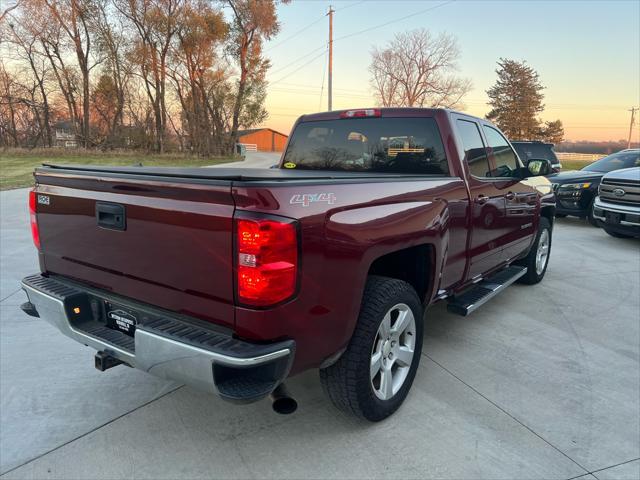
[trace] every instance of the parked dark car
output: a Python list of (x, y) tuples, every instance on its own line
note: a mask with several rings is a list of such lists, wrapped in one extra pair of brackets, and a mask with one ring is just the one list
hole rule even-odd
[(561, 217), (568, 216), (575, 216), (588, 219), (593, 225), (597, 225), (592, 213), (594, 201), (598, 193), (598, 188), (602, 178), (606, 173), (625, 168), (640, 166), (640, 149), (627, 149), (607, 156), (577, 171), (567, 171), (552, 175), (548, 177), (552, 184), (556, 194), (557, 204), (556, 216)]
[(619, 238), (640, 237), (640, 167), (618, 170), (604, 175), (599, 190), (599, 194), (595, 201), (593, 209), (593, 216), (597, 222), (609, 235)]
[(538, 141), (513, 141), (511, 143), (518, 155), (526, 166), (531, 159), (547, 159), (551, 164), (553, 172), (556, 173), (561, 172), (562, 166), (553, 148), (554, 144)]

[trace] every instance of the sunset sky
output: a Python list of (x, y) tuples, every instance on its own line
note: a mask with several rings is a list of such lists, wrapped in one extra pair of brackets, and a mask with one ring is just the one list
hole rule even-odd
[[(461, 50), (459, 74), (472, 80), (474, 88), (464, 99), (465, 111), (483, 117), (488, 111), (486, 91), (495, 81), (496, 61), (501, 57), (526, 61), (537, 70), (546, 89), (543, 120), (563, 120), (567, 140), (614, 140), (627, 139), (631, 106), (640, 106), (640, 1), (506, 1), (458, 0), (422, 1), (358, 0), (331, 1), (297, 0), (278, 9), (282, 32), (265, 46), (266, 55), (271, 59), (267, 105), (270, 116), (264, 125), (288, 133), (299, 114), (327, 109), (326, 76), (322, 90), (329, 20), (325, 16), (330, 2), (334, 7), (334, 110), (374, 105), (368, 71), (372, 45), (382, 46), (398, 32), (424, 27), (435, 33), (446, 32), (456, 36)], [(633, 137), (638, 142), (640, 121), (636, 121)]]

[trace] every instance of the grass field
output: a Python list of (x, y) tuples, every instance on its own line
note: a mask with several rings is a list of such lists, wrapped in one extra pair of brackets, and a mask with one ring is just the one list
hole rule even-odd
[(148, 155), (142, 153), (130, 152), (102, 153), (104, 152), (76, 150), (40, 149), (29, 150), (21, 149), (11, 149), (4, 151), (0, 150), (0, 190), (4, 190), (29, 186), (33, 185), (33, 169), (43, 163), (124, 166), (129, 166), (141, 163), (145, 166), (163, 166), (198, 167), (240, 160), (236, 157), (202, 158), (174, 154)]
[(576, 160), (561, 160), (562, 168), (563, 171), (574, 170), (579, 170), (593, 162), (594, 161)]

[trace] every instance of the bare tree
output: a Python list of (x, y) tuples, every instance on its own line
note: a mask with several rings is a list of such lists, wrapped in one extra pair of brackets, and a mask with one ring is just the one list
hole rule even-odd
[(11, 4), (11, 3), (0, 11), (0, 22), (2, 22), (9, 13), (20, 6), (20, 1), (16, 1), (15, 3)]
[[(271, 38), (279, 32), (279, 24), (277, 20), (276, 9), (277, 0), (224, 0), (224, 4), (230, 6), (233, 13), (230, 50), (240, 69), (236, 95), (234, 104), (230, 136), (230, 145), (231, 149), (237, 141), (243, 106), (246, 104), (248, 87), (250, 83), (263, 81), (266, 72), (270, 65), (262, 56), (262, 42)], [(289, 3), (289, 0), (281, 0), (281, 3)]]
[(177, 147), (201, 155), (230, 154), (240, 128), (249, 128), (265, 121), (266, 73), (270, 65), (262, 50), (263, 42), (278, 33), (277, 5), (290, 0), (7, 0), (0, 9), (0, 146), (52, 145), (55, 120), (65, 120), (64, 129), (73, 128), (80, 146), (105, 148), (124, 147), (163, 151)]
[(165, 134), (167, 121), (166, 93), (168, 56), (174, 37), (181, 27), (184, 0), (115, 0), (115, 6), (130, 23), (135, 31), (137, 39), (135, 47), (130, 53), (129, 58), (140, 67), (139, 74), (143, 81), (145, 91), (153, 106), (155, 125), (155, 149), (159, 152), (163, 152), (165, 147)]
[(471, 91), (471, 80), (456, 76), (457, 64), (460, 54), (456, 39), (446, 34), (432, 35), (427, 29), (419, 29), (398, 34), (382, 49), (375, 47), (371, 54), (372, 60), (369, 68), (371, 75), (371, 84), (378, 102), (386, 107), (440, 107), (451, 108), (458, 107), (464, 95)]
[(48, 7), (44, 4), (44, 0), (28, 0), (22, 3), (31, 14), (34, 22), (38, 25), (40, 47), (44, 56), (48, 61), (55, 80), (58, 86), (58, 93), (62, 95), (66, 106), (68, 118), (72, 125), (76, 135), (81, 136), (82, 132), (79, 129), (81, 116), (78, 95), (80, 88), (80, 82), (76, 69), (69, 62), (70, 41), (64, 33), (60, 24), (56, 21), (52, 22), (48, 13)]
[[(113, 19), (114, 15), (113, 7), (108, 0), (96, 0), (96, 14), (92, 22), (92, 27), (95, 32), (97, 50), (105, 59), (104, 73), (110, 76), (115, 98), (114, 109), (107, 120), (108, 125), (107, 142), (112, 148), (115, 144), (118, 131), (124, 125), (125, 99), (126, 86), (131, 77), (129, 66), (124, 54), (127, 39), (121, 22)], [(104, 86), (105, 80), (102, 80)]]
[(43, 0), (55, 20), (72, 41), (82, 79), (82, 97), (83, 101), (82, 128), (83, 145), (86, 149), (90, 144), (90, 81), (89, 76), (92, 65), (90, 65), (91, 39), (89, 23), (93, 14), (90, 0)]
[[(215, 102), (215, 83), (221, 80), (226, 81), (227, 73), (216, 53), (229, 32), (222, 13), (204, 0), (187, 0), (185, 5), (181, 31), (177, 34), (178, 41), (172, 51), (169, 75), (173, 81), (182, 111), (182, 127), (189, 139), (189, 148), (201, 155), (220, 154), (223, 147), (219, 141), (224, 135), (216, 116), (209, 107)], [(175, 121), (172, 125), (184, 149), (184, 134), (176, 128)]]
[(16, 82), (11, 73), (5, 67), (4, 61), (0, 60), (0, 145), (4, 147), (15, 147), (19, 146), (18, 132), (16, 119), (18, 106), (14, 91)]
[(48, 92), (45, 84), (48, 71), (47, 65), (44, 58), (38, 50), (38, 39), (40, 34), (38, 25), (27, 12), (21, 11), (18, 15), (9, 17), (7, 37), (9, 42), (16, 47), (14, 51), (15, 58), (28, 65), (30, 72), (23, 77), (31, 76), (40, 96), (39, 100), (33, 94), (31, 103), (35, 117), (39, 122), (38, 137), (44, 136), (44, 146), (52, 147), (51, 114)]

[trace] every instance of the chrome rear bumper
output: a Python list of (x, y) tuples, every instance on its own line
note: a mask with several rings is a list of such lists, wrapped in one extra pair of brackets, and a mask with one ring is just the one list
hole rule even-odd
[[(109, 328), (94, 319), (70, 319), (73, 305), (87, 304), (89, 298), (101, 298), (100, 292), (57, 278), (33, 275), (23, 279), (22, 285), (37, 315), (55, 327), (63, 334), (85, 345), (107, 354), (131, 366), (162, 378), (179, 382), (203, 391), (216, 394), (227, 400), (246, 403), (265, 397), (275, 389), (288, 375), (295, 352), (295, 342), (287, 341), (264, 345), (254, 344), (233, 338), (229, 333), (207, 328), (202, 322), (193, 323), (172, 317), (165, 312), (155, 311), (153, 318), (137, 325), (133, 338), (126, 334)], [(126, 305), (126, 300), (119, 299), (119, 303)]]

